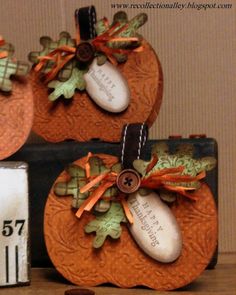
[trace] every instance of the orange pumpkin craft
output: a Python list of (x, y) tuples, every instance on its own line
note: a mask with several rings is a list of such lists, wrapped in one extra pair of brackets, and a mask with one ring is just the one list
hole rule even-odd
[(33, 99), (30, 85), (25, 78), (29, 69), (29, 65), (23, 62), (16, 61), (13, 56), (14, 52), (14, 48), (12, 44), (6, 43), (4, 39), (0, 36), (0, 160), (8, 157), (17, 151), (25, 142), (31, 130), (33, 119)]
[[(215, 167), (216, 161), (213, 157), (195, 158), (193, 150), (185, 145), (177, 147), (176, 151), (170, 153), (166, 144), (157, 144), (153, 146), (149, 161), (140, 160), (140, 147), (144, 146), (146, 137), (141, 126), (140, 133), (141, 143), (137, 145), (138, 152), (131, 164), (127, 166), (126, 157), (130, 150), (123, 141), (121, 159), (107, 154), (89, 154), (73, 163), (56, 180), (51, 190), (45, 207), (44, 224), (44, 231), (46, 244), (49, 255), (56, 268), (66, 279), (80, 286), (94, 286), (104, 283), (110, 283), (125, 288), (143, 285), (158, 290), (172, 290), (188, 284), (198, 277), (208, 264), (214, 252), (217, 242), (217, 214), (214, 199), (209, 187), (204, 181), (207, 172)], [(124, 139), (128, 132), (125, 128)]]
[(162, 99), (163, 81), (160, 63), (154, 51), (150, 45), (137, 31), (147, 20), (147, 15), (142, 12), (129, 21), (125, 12), (117, 12), (111, 24), (105, 17), (97, 22), (95, 9), (92, 5), (88, 10), (80, 9), (75, 12), (76, 34), (75, 38), (71, 38), (70, 34), (66, 32), (60, 33), (59, 40), (54, 41), (49, 37), (41, 37), (40, 42), (43, 47), (42, 51), (29, 53), (29, 60), (34, 63), (30, 79), (34, 94), (35, 110), (33, 129), (36, 133), (48, 141), (59, 142), (68, 139), (72, 139), (80, 141), (85, 141), (97, 138), (106, 141), (119, 141), (122, 128), (126, 123), (145, 122), (150, 127), (157, 117)]

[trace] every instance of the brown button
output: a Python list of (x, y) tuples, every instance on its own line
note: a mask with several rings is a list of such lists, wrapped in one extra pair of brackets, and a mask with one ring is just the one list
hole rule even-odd
[(117, 185), (120, 191), (124, 193), (132, 193), (138, 190), (138, 189), (140, 185), (140, 177), (138, 173), (134, 170), (130, 169), (125, 169), (118, 175), (117, 180)]
[(87, 289), (75, 288), (77, 289), (74, 289), (66, 290), (64, 294), (67, 295), (95, 295), (95, 292), (93, 290)]
[(78, 60), (79, 61), (83, 63), (91, 62), (93, 60), (95, 51), (94, 52), (94, 47), (88, 42), (83, 42), (78, 45), (76, 49), (76, 57)]

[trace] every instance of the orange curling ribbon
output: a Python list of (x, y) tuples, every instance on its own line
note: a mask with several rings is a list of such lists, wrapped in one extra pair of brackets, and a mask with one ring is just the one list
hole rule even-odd
[(179, 186), (175, 184), (177, 183), (188, 182), (194, 182), (203, 179), (206, 175), (205, 171), (204, 171), (200, 173), (196, 176), (183, 175), (179, 173), (183, 173), (184, 167), (180, 166), (176, 168), (170, 168), (162, 169), (153, 173), (147, 177), (142, 179), (141, 182), (141, 187), (153, 189), (157, 189), (161, 187), (166, 189), (170, 191), (176, 192), (184, 196), (193, 200), (197, 200), (198, 198), (196, 195), (190, 194), (186, 191), (192, 191), (196, 189), (193, 187), (189, 187)]
[(89, 152), (86, 159), (85, 168), (86, 177), (89, 178), (90, 178), (90, 170), (89, 159), (93, 156), (91, 152)]
[(4, 58), (8, 56), (8, 53), (5, 51), (1, 52), (0, 53), (0, 59)]
[(156, 164), (158, 162), (158, 158), (156, 154), (153, 154), (151, 162), (149, 164), (146, 169), (146, 173), (150, 172)]
[[(199, 199), (197, 195), (188, 193), (188, 191), (192, 191), (197, 189), (193, 187), (189, 187), (181, 186), (181, 183), (186, 182), (194, 182), (203, 179), (206, 175), (205, 171), (201, 172), (197, 176), (181, 175), (184, 170), (184, 166), (180, 166), (178, 167), (170, 168), (166, 168), (156, 171), (152, 173), (148, 176), (142, 178), (141, 182), (140, 187), (145, 188), (153, 189), (164, 188), (170, 191), (178, 193), (190, 199), (195, 200)], [(95, 177), (91, 177), (90, 172), (90, 168), (89, 159), (93, 156), (92, 153), (89, 153), (86, 159), (85, 166), (86, 176), (90, 181), (80, 189), (81, 194), (92, 190), (91, 195), (84, 201), (78, 210), (76, 214), (77, 217), (80, 218), (84, 211), (90, 211), (99, 199), (104, 199), (111, 200), (102, 196), (106, 190), (116, 184), (116, 181), (118, 174), (114, 172), (111, 172), (108, 170)], [(124, 210), (125, 215), (130, 223), (133, 224), (133, 217), (126, 200), (127, 195), (123, 193), (119, 193), (114, 200), (120, 202)], [(158, 160), (158, 157), (154, 157), (147, 168), (147, 173), (153, 168)], [(93, 191), (92, 191), (95, 186), (97, 188)], [(98, 183), (100, 185), (97, 187)], [(180, 185), (176, 184), (180, 183)]]
[(124, 211), (125, 215), (128, 220), (130, 224), (133, 224), (134, 221), (133, 216), (130, 210), (127, 202), (126, 199), (127, 196), (124, 194), (120, 194), (117, 199), (120, 201)]
[(59, 71), (74, 57), (76, 50), (76, 48), (64, 45), (54, 50), (47, 55), (45, 56), (38, 57), (39, 61), (39, 63), (35, 66), (34, 71), (39, 72), (48, 61), (53, 61), (54, 65), (50, 71), (45, 75), (45, 83), (47, 83), (56, 77)]
[[(1, 52), (0, 53), (0, 59), (4, 58), (8, 56), (8, 52), (7, 51), (3, 51)], [(5, 45), (5, 41), (0, 35), (0, 46), (1, 46)]]
[[(83, 193), (87, 192), (93, 189), (93, 187), (100, 183), (100, 184), (83, 203), (77, 211), (76, 214), (77, 217), (80, 218), (84, 211), (90, 211), (99, 199), (101, 199), (106, 190), (111, 187), (116, 183), (116, 179), (118, 175), (117, 173), (108, 171), (105, 171), (99, 175), (92, 179), (91, 178), (90, 171), (90, 167), (89, 160), (93, 155), (92, 153), (88, 153), (85, 164), (85, 168), (86, 174), (87, 179), (91, 179), (88, 183), (81, 188), (80, 187), (80, 192)], [(126, 195), (124, 194), (119, 194), (119, 195), (116, 199), (116, 201), (120, 201), (123, 207), (126, 216), (130, 223), (133, 223), (133, 218), (126, 201)]]
[[(105, 54), (112, 64), (117, 65), (117, 61), (112, 55), (116, 53), (121, 54), (128, 54), (132, 52), (141, 52), (143, 49), (142, 45), (134, 49), (133, 48), (127, 49), (116, 49), (108, 47), (106, 43), (113, 42), (137, 42), (139, 38), (133, 37), (119, 37), (118, 34), (124, 31), (128, 27), (128, 23), (120, 28), (121, 29), (116, 30), (117, 27), (120, 26), (120, 23), (115, 23), (112, 27), (102, 34), (93, 39), (91, 43), (94, 46), (95, 50), (101, 52)], [(63, 45), (54, 50), (47, 55), (39, 57), (38, 56), (39, 62), (34, 69), (37, 73), (41, 70), (48, 61), (53, 61), (54, 65), (50, 71), (45, 75), (45, 83), (47, 83), (55, 78), (59, 72), (69, 61), (75, 57), (76, 52), (76, 48), (65, 45)], [(76, 47), (81, 43), (79, 29), (79, 25), (76, 21)], [(103, 20), (106, 27), (108, 28), (109, 26), (107, 19), (104, 18)]]
[(80, 218), (83, 212), (86, 211), (90, 211), (96, 203), (102, 196), (107, 189), (114, 185), (116, 181), (117, 173), (111, 172), (104, 172), (92, 180), (83, 187), (80, 190), (81, 193), (87, 192), (97, 184), (101, 182), (99, 186), (92, 193), (82, 204), (78, 210), (76, 214), (77, 217)]
[(103, 173), (99, 175), (84, 186), (79, 190), (81, 191), (79, 192), (84, 193), (88, 191), (98, 183), (108, 176), (109, 172), (104, 172), (106, 173)]
[[(111, 62), (112, 63), (116, 65), (117, 63), (114, 57), (113, 56), (114, 53), (123, 54), (128, 54), (133, 51), (135, 52), (139, 52), (143, 50), (143, 49), (142, 45), (134, 49), (115, 49), (107, 46), (107, 43), (112, 42), (137, 42), (139, 38), (135, 37), (119, 37), (118, 35), (127, 29), (128, 25), (128, 24), (123, 25), (122, 27), (117, 30), (116, 30), (120, 25), (120, 23), (115, 23), (113, 26), (102, 34), (96, 37), (92, 42), (93, 46), (95, 47), (97, 51), (103, 52)], [(103, 19), (103, 20), (105, 27), (109, 28), (108, 22), (106, 18)]]

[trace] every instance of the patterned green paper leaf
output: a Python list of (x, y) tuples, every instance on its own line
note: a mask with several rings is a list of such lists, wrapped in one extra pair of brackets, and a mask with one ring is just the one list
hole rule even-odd
[(61, 182), (57, 183), (54, 187), (54, 191), (56, 195), (61, 196), (66, 196), (73, 195), (72, 206), (73, 207), (78, 209), (83, 202), (88, 196), (88, 193), (81, 193), (79, 189), (79, 187), (85, 186), (86, 182), (85, 177), (85, 173), (84, 169), (79, 166), (75, 165), (70, 165), (67, 170), (67, 171), (71, 178), (69, 182)]
[(116, 24), (118, 22), (122, 25), (127, 23), (128, 21), (128, 17), (126, 13), (127, 12), (122, 11), (118, 11), (118, 12), (114, 14), (113, 19), (113, 21), (112, 26)]
[[(103, 195), (103, 196), (107, 198), (109, 200), (102, 200), (102, 199), (97, 202), (94, 207), (95, 212), (105, 212), (110, 208), (111, 202), (109, 199), (110, 199), (118, 194), (118, 190), (115, 185), (112, 187), (108, 188)], [(97, 157), (93, 157), (89, 159), (90, 169), (91, 176), (95, 176), (105, 172), (105, 171), (109, 171), (109, 169), (104, 165), (102, 160), (99, 158)], [(113, 165), (110, 170), (114, 172), (115, 172), (119, 173), (121, 170), (121, 165), (122, 164), (118, 163), (114, 165)], [(99, 185), (98, 183), (94, 188), (98, 187)]]
[(155, 144), (152, 148), (152, 154), (156, 154), (159, 156), (157, 157), (164, 156), (165, 156), (169, 154), (169, 148), (166, 142), (161, 142), (157, 144)]
[(192, 145), (186, 144), (180, 145), (175, 153), (171, 154), (168, 151), (168, 145), (160, 143), (154, 146), (152, 150), (152, 154), (156, 153), (158, 158), (158, 162), (152, 170), (153, 171), (165, 168), (169, 168), (181, 166), (181, 165), (185, 167), (183, 174), (188, 175), (195, 176), (203, 171), (208, 171), (213, 169), (216, 165), (216, 159), (212, 157), (204, 157), (199, 159), (193, 158), (194, 151)]
[[(137, 34), (137, 30), (142, 26), (144, 25), (147, 20), (147, 14), (143, 13), (141, 13), (137, 15), (134, 18), (127, 22), (128, 25), (127, 28), (120, 33), (119, 32), (118, 36), (123, 37), (137, 37), (138, 39), (137, 43), (135, 44), (137, 47), (142, 39), (141, 35)], [(109, 42), (108, 45), (109, 47), (114, 48), (125, 48), (133, 44), (129, 41), (126, 41), (122, 42)], [(121, 24), (119, 28), (118, 26), (116, 30), (117, 30), (122, 26), (124, 25), (125, 19)]]
[[(124, 26), (127, 25), (127, 27), (121, 32), (114, 36), (119, 37), (134, 37), (138, 38), (138, 41), (136, 42), (125, 41), (121, 42), (114, 41), (112, 42), (107, 42), (107, 46), (114, 49), (126, 49), (131, 46), (136, 47), (140, 45), (142, 39), (141, 35), (137, 33), (137, 30), (143, 25), (144, 25), (147, 20), (147, 14), (143, 13), (138, 14), (134, 18), (129, 21), (128, 22), (127, 14), (122, 11), (118, 11), (114, 16), (112, 25), (110, 27), (106, 27), (106, 26), (103, 20), (99, 20), (96, 24), (96, 28), (97, 35), (100, 35), (106, 32), (109, 28), (114, 26), (116, 24), (120, 24), (115, 28), (114, 33)], [(125, 62), (128, 58), (127, 54), (115, 53), (113, 55), (119, 63)], [(103, 64), (104, 62), (104, 58), (99, 58), (99, 64)]]
[(175, 154), (181, 157), (187, 156), (192, 157), (193, 157), (194, 153), (194, 146), (191, 144), (184, 143), (186, 144), (182, 144), (178, 145), (176, 150)]
[(121, 163), (118, 163), (116, 164), (111, 167), (111, 171), (119, 174), (122, 170), (122, 166)]
[[(100, 158), (96, 157), (93, 157), (89, 159), (90, 168), (90, 172), (91, 176), (95, 176), (105, 172), (105, 171), (109, 171), (103, 163), (103, 162)], [(100, 200), (95, 204), (94, 208), (95, 212), (99, 212), (103, 213), (107, 211), (110, 207), (110, 200)], [(104, 194), (106, 197), (110, 198), (113, 193), (115, 194), (117, 193), (116, 191), (114, 192), (112, 191), (116, 188), (108, 188)], [(98, 183), (94, 188), (98, 187), (99, 185)]]
[(103, 163), (103, 162), (100, 158), (96, 157), (91, 157), (89, 160), (90, 168), (90, 172), (91, 176), (95, 176), (100, 175), (100, 174), (106, 172), (104, 171), (109, 171), (108, 167), (107, 169), (106, 167)]
[(0, 52), (7, 52), (8, 56), (4, 58), (0, 58), (0, 90), (5, 91), (7, 92), (12, 90), (12, 83), (10, 79), (11, 76), (14, 75), (23, 76), (27, 75), (27, 74), (29, 70), (29, 65), (26, 63), (14, 60), (12, 57), (14, 53), (14, 49), (13, 45), (7, 43), (0, 47)]
[[(59, 196), (73, 196), (72, 205), (73, 208), (79, 208), (83, 202), (92, 192), (81, 193), (80, 188), (84, 186), (88, 181), (85, 174), (85, 170), (79, 166), (73, 164), (68, 167), (67, 171), (70, 176), (70, 180), (67, 182), (60, 182), (55, 185), (54, 190), (55, 194)], [(103, 195), (107, 200), (100, 200), (95, 204), (94, 209), (95, 212), (106, 212), (110, 207), (111, 203), (110, 199), (118, 194), (118, 189), (114, 186), (107, 189)], [(97, 157), (91, 157), (89, 160), (90, 168), (90, 172), (91, 176), (96, 176), (104, 172), (104, 171), (108, 171), (108, 168), (104, 165), (102, 160)], [(121, 164), (117, 163), (110, 168), (110, 170), (119, 173), (121, 170)], [(93, 188), (95, 189), (100, 184), (98, 184)]]
[(146, 175), (146, 170), (150, 162), (148, 161), (146, 161), (139, 159), (135, 160), (134, 159), (133, 166), (137, 172), (138, 171), (143, 177)]
[[(28, 58), (33, 64), (37, 64), (39, 61), (38, 57), (45, 56), (47, 55), (54, 50), (61, 46), (66, 45), (71, 47), (75, 47), (75, 40), (71, 38), (70, 34), (67, 32), (61, 32), (59, 36), (59, 40), (55, 41), (53, 41), (50, 37), (46, 36), (41, 37), (40, 39), (40, 43), (43, 47), (42, 51), (38, 51), (30, 52)], [(65, 81), (71, 77), (72, 71), (76, 64), (72, 62), (68, 62), (58, 74), (58, 79), (61, 81)], [(46, 73), (50, 71), (52, 68), (54, 64), (54, 62), (50, 61), (48, 61), (45, 65), (41, 71), (42, 73)]]
[(49, 100), (54, 101), (60, 97), (63, 94), (64, 98), (68, 99), (72, 98), (76, 89), (83, 90), (85, 89), (86, 85), (86, 83), (83, 77), (83, 76), (86, 71), (82, 71), (77, 68), (74, 68), (71, 76), (67, 81), (63, 82), (62, 82), (55, 80), (51, 81), (48, 85), (49, 88), (54, 88), (54, 90), (49, 96)]
[[(139, 160), (135, 160), (133, 164), (134, 168), (144, 177), (147, 177), (154, 172), (162, 169), (169, 168), (175, 168), (180, 166), (184, 166), (183, 175), (197, 176), (200, 172), (212, 170), (216, 164), (216, 159), (212, 157), (206, 157), (199, 159), (193, 158), (194, 151), (192, 145), (185, 144), (178, 147), (175, 153), (170, 154), (168, 150), (168, 145), (165, 143), (160, 143), (153, 146), (152, 154), (156, 154), (158, 161), (148, 174), (146, 170), (149, 164), (153, 160), (147, 161)], [(165, 183), (169, 185), (180, 185), (186, 187), (191, 187), (197, 189), (201, 186), (199, 181), (189, 182), (175, 183), (166, 181)], [(171, 200), (176, 198), (172, 195), (163, 195), (163, 199)]]
[(121, 203), (112, 202), (110, 209), (105, 213), (101, 215), (97, 215), (95, 219), (91, 221), (86, 225), (84, 229), (86, 233), (89, 233), (96, 232), (96, 237), (94, 238), (93, 245), (94, 248), (100, 248), (103, 244), (108, 235), (109, 236), (114, 239), (118, 239), (120, 237), (122, 230), (120, 223), (122, 222), (126, 222), (126, 220), (123, 209), (120, 204)]

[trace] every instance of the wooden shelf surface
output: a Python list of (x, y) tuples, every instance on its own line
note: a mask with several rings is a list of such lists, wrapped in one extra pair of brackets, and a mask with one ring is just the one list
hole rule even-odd
[[(207, 294), (236, 295), (236, 255), (220, 255), (219, 262), (215, 270), (205, 270), (201, 276), (195, 281), (189, 285), (177, 291), (165, 292), (154, 291), (146, 288), (141, 288), (123, 289), (111, 286), (112, 285), (105, 285), (98, 287), (88, 288), (94, 290), (96, 295), (130, 295), (173, 294), (183, 294), (187, 295), (196, 294)], [(7, 288), (0, 289), (0, 294), (9, 295), (64, 295), (65, 290), (66, 290), (78, 287), (72, 285), (66, 281), (59, 275), (55, 269), (45, 268), (47, 269), (39, 268), (33, 268), (31, 274), (32, 278), (30, 286)]]

